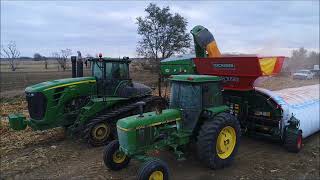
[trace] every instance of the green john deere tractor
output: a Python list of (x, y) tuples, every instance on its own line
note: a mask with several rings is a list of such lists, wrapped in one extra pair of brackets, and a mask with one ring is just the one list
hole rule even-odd
[(228, 112), (228, 107), (223, 104), (221, 80), (220, 77), (203, 75), (175, 75), (170, 78), (171, 84), (171, 89), (169, 109), (154, 112), (142, 113), (142, 107), (144, 103), (139, 103), (141, 107), (140, 114), (120, 119), (117, 123), (118, 140), (114, 140), (105, 147), (104, 154), (104, 162), (107, 167), (112, 170), (119, 170), (126, 167), (132, 158), (145, 162), (138, 174), (138, 179), (142, 180), (149, 179), (168, 179), (169, 175), (168, 167), (165, 162), (153, 157), (147, 155), (151, 151), (165, 149), (172, 149), (178, 159), (184, 159), (184, 149), (190, 143), (195, 142), (199, 159), (209, 168), (216, 169), (226, 167), (232, 163), (238, 149), (240, 137), (240, 125), (236, 118)]
[(76, 62), (76, 57), (72, 57), (72, 78), (49, 81), (30, 86), (25, 89), (26, 96), (30, 118), (28, 121), (22, 114), (13, 114), (9, 115), (9, 119), (10, 127), (15, 130), (22, 130), (29, 126), (34, 130), (44, 130), (57, 127), (64, 127), (74, 134), (85, 138), (89, 144), (96, 146), (105, 144), (109, 141), (116, 137), (115, 123), (119, 119), (131, 115), (138, 114), (138, 106), (137, 102), (141, 101), (145, 103), (145, 111), (150, 111), (163, 106), (164, 102), (161, 97), (153, 96), (151, 88), (139, 83), (132, 82), (129, 75), (129, 65), (130, 61), (127, 56), (122, 59), (110, 58), (96, 58), (90, 59), (92, 70), (92, 77), (81, 77), (83, 72), (81, 63)]

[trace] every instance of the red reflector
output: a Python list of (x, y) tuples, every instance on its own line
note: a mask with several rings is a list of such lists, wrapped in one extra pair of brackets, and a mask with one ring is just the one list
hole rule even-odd
[(191, 77), (189, 77), (186, 79), (192, 81), (194, 79)]

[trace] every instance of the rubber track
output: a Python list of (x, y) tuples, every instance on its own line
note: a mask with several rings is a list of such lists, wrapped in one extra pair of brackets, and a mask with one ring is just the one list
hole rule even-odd
[[(162, 100), (161, 99), (161, 98), (157, 96), (148, 96), (148, 97), (136, 99), (134, 102), (130, 101), (130, 102), (126, 104), (122, 104), (114, 107), (110, 110), (110, 108), (108, 111), (101, 114), (88, 121), (88, 123), (84, 126), (84, 130), (82, 132), (82, 136), (90, 145), (90, 130), (96, 125), (102, 122), (107, 122), (112, 125), (115, 124), (118, 119), (126, 117), (130, 115), (136, 114), (138, 113), (134, 113), (138, 107), (137, 102), (145, 102), (146, 104), (144, 107), (144, 109), (148, 108), (148, 104), (149, 105), (154, 102)], [(110, 128), (114, 128), (116, 127), (112, 127)]]

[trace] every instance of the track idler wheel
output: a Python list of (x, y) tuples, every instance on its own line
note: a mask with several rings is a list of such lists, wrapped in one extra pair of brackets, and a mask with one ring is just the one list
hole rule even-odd
[(143, 165), (140, 169), (138, 175), (138, 180), (168, 180), (169, 178), (169, 171), (168, 167), (166, 163), (160, 160), (155, 159), (153, 160), (147, 161), (147, 162), (143, 164)]
[(90, 133), (88, 137), (88, 143), (93, 146), (100, 146), (105, 144), (109, 141), (111, 134), (111, 129), (110, 124), (103, 122), (99, 122), (101, 123), (94, 124), (90, 129), (88, 133)]
[(115, 171), (120, 170), (128, 166), (128, 165), (130, 161), (130, 157), (128, 157), (125, 153), (120, 151), (119, 148), (119, 142), (118, 140), (114, 140), (107, 145), (104, 150), (103, 155), (104, 164), (110, 169)]

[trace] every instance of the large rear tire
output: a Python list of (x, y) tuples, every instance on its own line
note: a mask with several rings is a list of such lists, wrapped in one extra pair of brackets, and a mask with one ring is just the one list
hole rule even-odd
[(208, 167), (212, 169), (218, 169), (226, 167), (231, 165), (238, 150), (239, 143), (241, 130), (238, 120), (232, 115), (228, 113), (221, 113), (213, 117), (207, 119), (202, 125), (197, 138), (197, 150), (199, 159)]
[(158, 160), (154, 159), (156, 160), (147, 161), (140, 169), (138, 173), (138, 180), (168, 180), (169, 178), (169, 171), (168, 167), (166, 163), (160, 160)]
[(114, 140), (107, 145), (104, 150), (103, 155), (104, 164), (110, 169), (115, 171), (120, 170), (128, 166), (128, 165), (130, 161), (130, 157), (129, 157), (124, 153), (120, 151), (119, 150), (119, 144), (118, 140)]

